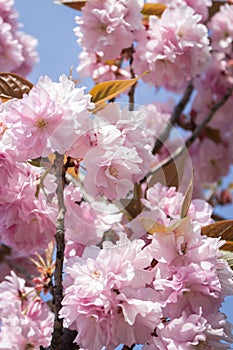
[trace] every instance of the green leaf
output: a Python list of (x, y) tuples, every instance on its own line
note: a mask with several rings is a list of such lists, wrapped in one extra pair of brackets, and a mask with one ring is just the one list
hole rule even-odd
[(16, 98), (21, 99), (25, 93), (27, 95), (33, 86), (33, 84), (24, 78), (16, 74), (10, 73), (0, 73), (0, 97), (3, 102), (5, 102), (13, 98)]
[(159, 3), (145, 3), (141, 11), (142, 14), (146, 16), (154, 15), (158, 17), (161, 17), (162, 14), (166, 8), (167, 7), (163, 4)]
[(133, 85), (141, 78), (146, 74), (150, 72), (148, 71), (138, 77), (133, 79), (125, 80), (115, 80), (103, 82), (96, 85), (89, 92), (92, 96), (92, 100), (96, 105), (96, 106), (100, 105), (105, 101), (117, 96), (118, 95)]
[(221, 239), (228, 241), (233, 241), (233, 220), (224, 220), (206, 226), (201, 229), (202, 236), (203, 235), (205, 235), (209, 237), (213, 237), (216, 238), (221, 237)]
[(77, 10), (81, 11), (82, 7), (86, 4), (87, 1), (75, 0), (68, 0), (70, 1), (64, 0), (59, 0), (58, 3), (65, 5), (76, 10)]
[(186, 192), (184, 198), (182, 205), (181, 212), (181, 218), (182, 218), (186, 217), (191, 203), (193, 190), (193, 175), (192, 177), (189, 184)]

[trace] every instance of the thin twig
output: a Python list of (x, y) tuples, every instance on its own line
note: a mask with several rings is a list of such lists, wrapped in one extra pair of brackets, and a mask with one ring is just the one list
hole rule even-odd
[(233, 91), (233, 87), (226, 92), (226, 93), (210, 110), (208, 114), (201, 124), (199, 124), (193, 132), (193, 133), (186, 141), (184, 146), (183, 147), (179, 147), (172, 155), (168, 157), (163, 161), (152, 171), (148, 172), (146, 176), (140, 181), (140, 183), (144, 182), (147, 178), (154, 174), (164, 166), (166, 166), (175, 161), (186, 149), (190, 147), (200, 134), (201, 132), (207, 125), (211, 120), (216, 112), (223, 106), (230, 97), (231, 96)]
[(59, 316), (59, 312), (61, 308), (62, 296), (63, 289), (62, 284), (62, 277), (64, 256), (65, 244), (64, 235), (65, 229), (64, 222), (66, 209), (64, 203), (64, 195), (63, 191), (64, 187), (64, 175), (63, 166), (64, 156), (56, 153), (56, 157), (54, 163), (55, 172), (57, 181), (57, 188), (56, 192), (58, 201), (58, 207), (59, 211), (56, 224), (56, 233), (55, 237), (56, 241), (56, 263), (54, 275), (54, 314), (55, 312), (54, 326), (50, 350), (60, 350), (62, 347), (63, 321)]
[[(135, 91), (137, 83), (136, 83), (132, 85), (128, 93), (129, 99), (129, 110), (132, 111), (134, 110), (135, 98)], [(133, 44), (129, 51), (130, 53), (130, 60), (129, 65), (130, 63), (130, 69), (131, 77), (133, 80), (136, 76), (135, 75), (135, 73), (132, 67), (133, 61), (133, 57), (134, 49)]]
[(231, 87), (231, 88), (227, 90), (226, 94), (211, 108), (208, 114), (204, 120), (203, 119), (202, 123), (197, 126), (190, 137), (186, 140), (185, 145), (188, 149), (190, 146), (196, 139), (200, 134), (201, 132), (207, 125), (211, 120), (216, 112), (221, 108), (230, 97), (231, 96), (233, 91), (233, 87)]
[(156, 141), (153, 149), (151, 154), (155, 155), (160, 150), (164, 143), (168, 138), (172, 127), (178, 120), (185, 107), (189, 101), (193, 91), (193, 87), (192, 80), (187, 86), (186, 90), (185, 90), (184, 94), (179, 102), (175, 107), (170, 119), (169, 123), (164, 131)]

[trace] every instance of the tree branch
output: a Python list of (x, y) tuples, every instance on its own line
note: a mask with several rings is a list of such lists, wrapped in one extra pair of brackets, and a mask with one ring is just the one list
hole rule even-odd
[(56, 192), (58, 201), (58, 207), (59, 211), (56, 224), (56, 233), (55, 237), (56, 241), (56, 263), (54, 275), (54, 300), (53, 298), (55, 317), (54, 322), (54, 326), (50, 350), (58, 350), (62, 348), (63, 321), (59, 316), (59, 312), (61, 308), (62, 295), (63, 291), (62, 282), (63, 264), (64, 258), (65, 242), (64, 235), (65, 229), (64, 222), (66, 209), (64, 203), (64, 196), (63, 192), (64, 186), (64, 165), (63, 167), (64, 156), (56, 153), (56, 157), (54, 163), (55, 172), (57, 181), (57, 188)]
[[(134, 110), (135, 99), (134, 96), (137, 83), (136, 83), (131, 86), (131, 87), (128, 94), (129, 98), (129, 110), (132, 111)], [(135, 75), (135, 73), (132, 67), (133, 61), (133, 57), (134, 49), (133, 44), (129, 51), (130, 57), (130, 69), (131, 77), (133, 80), (136, 76)]]
[(154, 174), (163, 167), (164, 167), (175, 161), (179, 156), (181, 156), (184, 151), (191, 146), (191, 145), (196, 139), (211, 120), (216, 112), (223, 106), (230, 97), (232, 95), (233, 89), (233, 85), (226, 93), (210, 110), (208, 114), (201, 124), (198, 125), (193, 132), (193, 133), (186, 141), (184, 146), (183, 147), (179, 147), (172, 155), (168, 157), (159, 164), (158, 165), (155, 170), (148, 172), (146, 176), (140, 181), (140, 183), (144, 182), (147, 178)]
[(187, 86), (186, 90), (185, 90), (184, 94), (179, 102), (175, 107), (170, 119), (170, 123), (166, 128), (164, 131), (156, 141), (154, 147), (151, 154), (155, 155), (161, 148), (169, 136), (172, 126), (176, 123), (184, 109), (188, 102), (189, 102), (191, 95), (193, 91), (193, 87), (192, 80)]
[(198, 125), (194, 130), (191, 136), (186, 140), (185, 145), (188, 149), (191, 145), (196, 139), (200, 134), (201, 132), (207, 125), (211, 120), (216, 112), (223, 106), (230, 97), (231, 96), (233, 91), (233, 87), (231, 87), (231, 88), (227, 90), (226, 94), (211, 108), (208, 114), (201, 124)]

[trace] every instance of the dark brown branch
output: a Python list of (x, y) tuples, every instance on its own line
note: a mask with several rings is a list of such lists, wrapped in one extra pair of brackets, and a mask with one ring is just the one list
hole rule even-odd
[(123, 344), (122, 350), (133, 350), (136, 344), (133, 344), (133, 345), (129, 347), (130, 346), (124, 345)]
[(174, 153), (159, 164), (158, 165), (154, 171), (148, 172), (146, 176), (140, 181), (140, 183), (144, 182), (147, 178), (156, 173), (162, 166), (166, 166), (175, 161), (178, 157), (182, 155), (182, 154), (186, 149), (190, 147), (193, 142), (195, 141), (202, 131), (207, 125), (211, 120), (216, 112), (223, 106), (230, 97), (231, 96), (233, 91), (233, 87), (226, 92), (226, 93), (219, 102), (218, 102), (212, 107), (207, 116), (203, 121), (202, 123), (197, 126), (193, 133), (186, 141), (184, 146), (183, 147), (179, 147)]
[[(137, 83), (133, 84), (135, 85), (132, 85), (128, 93), (129, 99), (129, 110), (132, 111), (134, 110), (135, 98), (135, 91)], [(130, 57), (130, 69), (131, 77), (133, 80), (136, 76), (135, 75), (135, 73), (132, 67), (133, 61), (133, 55), (134, 51), (133, 44), (129, 51)]]
[(54, 305), (54, 314), (55, 312), (54, 326), (50, 350), (58, 350), (62, 349), (63, 320), (59, 316), (59, 312), (61, 308), (62, 296), (63, 292), (62, 281), (63, 266), (65, 245), (64, 235), (65, 229), (64, 222), (66, 209), (64, 203), (63, 188), (64, 190), (64, 173), (63, 166), (64, 156), (56, 153), (56, 157), (54, 163), (55, 172), (57, 181), (57, 188), (56, 192), (58, 201), (58, 211), (59, 209), (56, 225), (56, 233), (55, 237), (56, 241), (56, 263), (54, 275), (54, 297), (53, 301)]
[(195, 141), (202, 131), (207, 125), (211, 120), (216, 112), (223, 106), (230, 97), (231, 96), (233, 91), (233, 87), (229, 89), (228, 90), (224, 96), (211, 108), (208, 114), (201, 124), (199, 124), (193, 132), (191, 136), (186, 140), (185, 145), (188, 149), (194, 141)]
[(184, 94), (179, 102), (175, 107), (171, 117), (170, 119), (170, 123), (166, 128), (162, 134), (160, 135), (159, 139), (156, 140), (152, 153), (154, 156), (160, 150), (164, 143), (167, 139), (169, 137), (170, 131), (173, 125), (177, 122), (181, 115), (185, 107), (189, 101), (192, 93), (193, 91), (193, 86), (192, 82), (190, 82), (187, 87), (184, 93)]

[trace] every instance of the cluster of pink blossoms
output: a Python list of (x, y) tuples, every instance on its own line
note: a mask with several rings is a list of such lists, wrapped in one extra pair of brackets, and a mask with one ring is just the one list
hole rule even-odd
[(0, 64), (0, 71), (13, 72), (24, 76), (28, 74), (38, 60), (38, 56), (36, 51), (37, 41), (34, 37), (23, 32), (19, 30), (19, 25), (17, 21), (18, 15), (14, 8), (14, 0), (10, 0), (6, 1), (2, 0), (0, 3), (0, 51), (1, 55)]
[[(220, 310), (225, 297), (232, 294), (233, 273), (220, 252), (223, 242), (219, 239), (201, 235), (201, 228), (212, 223), (212, 208), (203, 200), (192, 200), (185, 218), (181, 217), (185, 197), (173, 187), (168, 188), (158, 183), (152, 186), (144, 180), (151, 168), (167, 155), (166, 144), (159, 154), (152, 156), (153, 145), (167, 126), (173, 107), (157, 103), (149, 105), (148, 109), (133, 111), (112, 102), (92, 116), (95, 105), (87, 94), (63, 74), (56, 83), (47, 77), (41, 77), (28, 94), (1, 105), (0, 118), (0, 210), (1, 274), (5, 274), (15, 263), (20, 264), (21, 272), (36, 274), (25, 262), (36, 252), (42, 252), (54, 238), (58, 205), (56, 195), (56, 176), (51, 157), (54, 153), (69, 157), (78, 175), (63, 174), (66, 214), (64, 219), (66, 248), (65, 255), (64, 296), (60, 313), (65, 327), (78, 332), (74, 342), (88, 350), (113, 349), (120, 344), (142, 344), (144, 350), (156, 350), (227, 349), (233, 341), (231, 325)], [(192, 122), (195, 126), (201, 123), (211, 109), (232, 86), (232, 5), (226, 5), (205, 25), (212, 0), (161, 0), (167, 7), (160, 18), (152, 15), (142, 23), (143, 0), (95, 0), (86, 2), (82, 16), (76, 18), (78, 26), (75, 31), (83, 51), (80, 56), (81, 64), (78, 68), (79, 73), (92, 75), (96, 82), (118, 78), (122, 79), (151, 70), (143, 79), (154, 86), (180, 92), (192, 78), (197, 93), (191, 106)], [(0, 350), (39, 349), (50, 345), (53, 320), (52, 313), (33, 288), (25, 286), (25, 281), (12, 272), (0, 285)], [(232, 161), (232, 123), (223, 117), (232, 113), (232, 96), (218, 112), (190, 149), (195, 168), (195, 176), (201, 185), (207, 181), (216, 181), (227, 172)], [(34, 40), (18, 32), (16, 13), (12, 9), (13, 1), (0, 0), (0, 18), (2, 45), (7, 58), (2, 64), (2, 70), (26, 74), (37, 59)], [(131, 215), (130, 207), (137, 194), (136, 209)], [(171, 140), (171, 150), (176, 148), (176, 140)], [(211, 50), (207, 27), (212, 38)], [(41, 283), (40, 291), (47, 286)]]
[(156, 86), (162, 86), (174, 90), (183, 88), (191, 78), (197, 74), (201, 73), (206, 62), (210, 59), (209, 43), (206, 26), (200, 23), (202, 17), (195, 13), (193, 9), (187, 6), (180, 6), (176, 8), (167, 8), (163, 13), (161, 18), (154, 16), (150, 16), (148, 28), (141, 37), (135, 50), (135, 54), (134, 58), (133, 67), (137, 74), (141, 74), (150, 68), (151, 73), (144, 77), (143, 80)]
[[(193, 200), (186, 219), (180, 220), (180, 213), (184, 197), (173, 188), (169, 189), (159, 184), (150, 188), (144, 201), (145, 211), (127, 225), (122, 227), (119, 240), (116, 244), (104, 241), (102, 249), (95, 247), (85, 247), (81, 257), (75, 256), (69, 258), (66, 266), (65, 287), (65, 295), (60, 315), (64, 318), (65, 326), (78, 331), (75, 341), (84, 348), (97, 350), (105, 346), (109, 349), (113, 349), (121, 343), (131, 346), (133, 344), (145, 344), (143, 348), (148, 350), (185, 349), (208, 347), (228, 349), (228, 342), (232, 341), (230, 324), (219, 310), (225, 296), (231, 294), (233, 273), (222, 258), (219, 249), (222, 244), (219, 240), (202, 236), (200, 232), (201, 227), (211, 223), (211, 208), (204, 200)], [(148, 219), (160, 224), (151, 236), (146, 235), (146, 230), (143, 226)], [(132, 230), (130, 241), (123, 231), (128, 233)], [(226, 344), (219, 344), (224, 339)]]
[(25, 280), (16, 276), (15, 272), (11, 272), (11, 275), (6, 277), (4, 281), (0, 283), (0, 320), (1, 324), (0, 341), (0, 350), (13, 350), (32, 349), (39, 350), (41, 345), (45, 347), (49, 346), (53, 327), (53, 314), (45, 302), (43, 302), (41, 298), (35, 294), (34, 288), (25, 286)]

